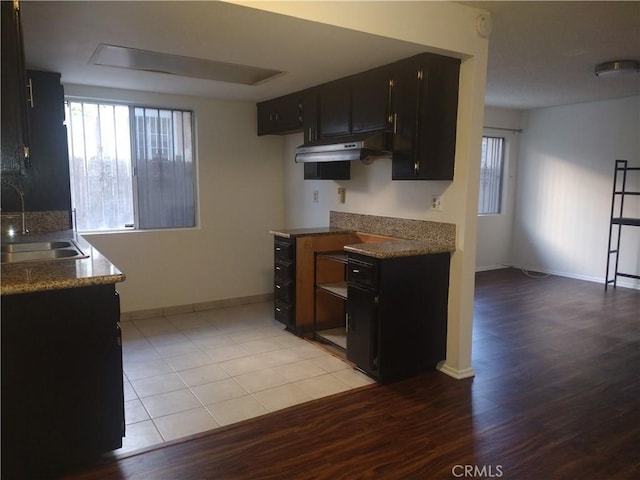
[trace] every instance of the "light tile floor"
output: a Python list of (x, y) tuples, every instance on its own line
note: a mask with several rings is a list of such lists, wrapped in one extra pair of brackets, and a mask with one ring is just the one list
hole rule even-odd
[(372, 383), (371, 379), (319, 346), (285, 331), (281, 325), (273, 320), (272, 302), (122, 322), (126, 434), (122, 448), (114, 453), (122, 454), (213, 429), (311, 400)]

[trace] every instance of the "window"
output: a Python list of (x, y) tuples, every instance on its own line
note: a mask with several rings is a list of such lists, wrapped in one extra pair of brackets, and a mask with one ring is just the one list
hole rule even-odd
[(129, 228), (149, 229), (191, 227), (195, 226), (195, 168), (193, 154), (192, 112), (186, 111), (79, 101), (71, 101), (66, 104), (72, 201), (76, 211), (77, 229), (84, 231), (93, 231)]
[(481, 166), (479, 200), (479, 214), (501, 214), (503, 180), (504, 138), (494, 137), (482, 137)]

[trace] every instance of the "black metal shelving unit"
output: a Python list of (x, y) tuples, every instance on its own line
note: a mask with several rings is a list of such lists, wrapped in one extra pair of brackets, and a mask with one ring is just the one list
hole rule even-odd
[(608, 250), (605, 283), (605, 292), (611, 283), (616, 289), (618, 277), (623, 277), (635, 279), (640, 279), (640, 275), (636, 274), (626, 273), (619, 271), (619, 259), (623, 227), (630, 226), (640, 227), (640, 218), (630, 217), (624, 215), (625, 211), (625, 200), (629, 197), (636, 197), (640, 196), (640, 190), (629, 190), (627, 180), (630, 173), (640, 174), (640, 167), (629, 167), (629, 162), (626, 160), (616, 160), (614, 173), (609, 235)]

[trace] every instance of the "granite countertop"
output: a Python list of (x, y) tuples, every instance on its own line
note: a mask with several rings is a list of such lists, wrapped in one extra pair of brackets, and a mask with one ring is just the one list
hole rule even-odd
[(2, 264), (0, 294), (4, 295), (63, 289), (105, 284), (111, 284), (125, 281), (125, 275), (103, 255), (82, 237), (71, 230), (67, 230), (40, 235), (31, 235), (21, 241), (28, 242), (73, 240), (88, 258), (74, 260), (68, 259), (45, 261)]
[(386, 242), (366, 243), (359, 244), (345, 245), (344, 250), (349, 252), (381, 259), (409, 256), (443, 253), (450, 253), (452, 250), (447, 246), (443, 244), (398, 239)]
[(401, 219), (339, 212), (331, 212), (331, 225), (327, 227), (288, 229), (274, 229), (269, 232), (274, 235), (289, 238), (313, 235), (324, 235), (342, 233), (367, 234), (386, 237), (384, 241), (375, 241), (345, 245), (344, 250), (350, 252), (381, 259), (408, 256), (443, 253), (451, 253), (455, 251), (455, 225), (443, 223)]
[(269, 232), (276, 236), (288, 238), (293, 238), (301, 236), (316, 235), (324, 235), (331, 234), (348, 233), (352, 231), (346, 230), (341, 228), (331, 227), (311, 227), (307, 228), (287, 229), (274, 229)]

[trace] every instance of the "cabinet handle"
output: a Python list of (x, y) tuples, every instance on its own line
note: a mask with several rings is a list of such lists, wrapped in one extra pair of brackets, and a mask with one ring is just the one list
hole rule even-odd
[(345, 316), (345, 324), (346, 332), (348, 333), (350, 329), (350, 315), (347, 313)]
[(32, 79), (28, 79), (28, 82), (27, 87), (29, 92), (29, 96), (27, 100), (27, 103), (31, 106), (29, 107), (34, 108), (33, 89)]
[(392, 123), (393, 127), (393, 133), (396, 134), (398, 133), (398, 114), (396, 113), (393, 114), (393, 119)]
[(282, 287), (280, 285), (276, 285), (276, 288), (279, 289)]
[(281, 312), (281, 309), (278, 307), (275, 308), (275, 309), (277, 312)]
[(275, 250), (277, 251), (281, 251), (281, 248), (280, 247), (276, 247)]
[(276, 266), (275, 269), (276, 270), (281, 270), (281, 267), (280, 266)]
[(352, 269), (352, 273), (359, 273), (361, 272), (357, 269)]
[(420, 119), (421, 104), (422, 102), (424, 73), (422, 67), (419, 67), (417, 74), (418, 83), (417, 87), (416, 114), (416, 122), (415, 127), (414, 146), (413, 150), (414, 156), (414, 175), (418, 177), (420, 163), (419, 158)]

